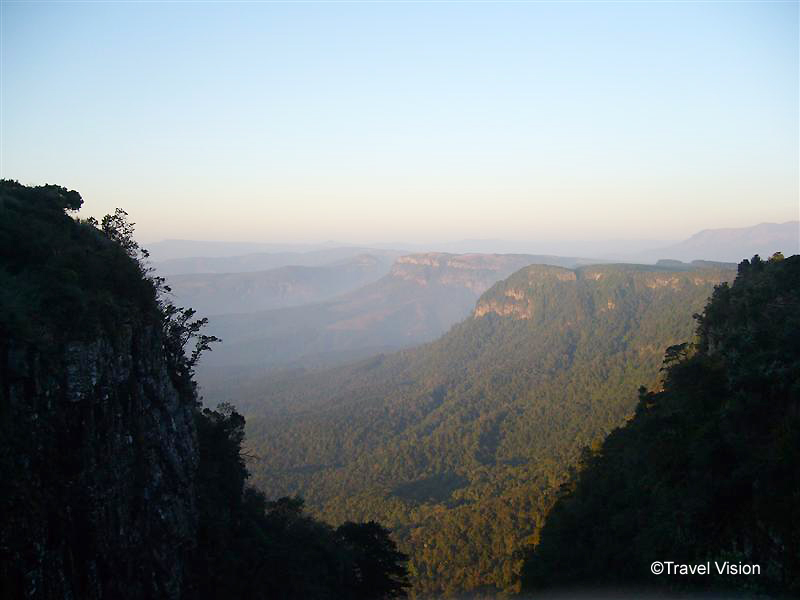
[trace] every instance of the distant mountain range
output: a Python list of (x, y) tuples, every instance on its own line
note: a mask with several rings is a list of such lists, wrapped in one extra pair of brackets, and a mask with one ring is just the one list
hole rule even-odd
[(160, 275), (228, 273), (238, 273), (262, 271), (289, 266), (316, 267), (330, 265), (350, 260), (356, 260), (359, 256), (370, 255), (383, 262), (388, 260), (388, 264), (405, 252), (399, 250), (346, 246), (339, 246), (330, 248), (302, 251), (282, 251), (264, 252), (227, 256), (201, 256), (177, 258), (154, 262), (153, 265)]
[[(420, 243), (393, 242), (362, 245), (345, 244), (329, 241), (317, 244), (280, 244), (178, 240), (166, 240), (145, 245), (151, 253), (151, 257), (162, 274), (253, 271), (292, 265), (317, 266), (336, 260), (332, 256), (338, 253), (338, 260), (363, 253), (379, 255), (384, 250), (395, 255), (432, 252), (497, 254), (501, 253), (580, 256), (619, 261), (653, 263), (662, 258), (678, 259), (683, 261), (710, 260), (736, 263), (757, 254), (767, 257), (779, 250), (788, 256), (800, 252), (800, 221), (794, 220), (783, 223), (764, 223), (750, 227), (706, 229), (677, 244), (656, 240), (570, 240), (568, 233), (563, 240), (526, 240), (472, 239), (448, 242)], [(226, 257), (233, 260), (213, 260)]]
[[(264, 271), (223, 273), (206, 273), (167, 275), (167, 281), (178, 304), (195, 308), (202, 315), (225, 313), (242, 313), (321, 302), (376, 281), (389, 272), (394, 259), (390, 253), (385, 252), (380, 255), (362, 254), (350, 257), (323, 266), (284, 266)], [(232, 261), (243, 257), (197, 260)], [(256, 257), (274, 255), (250, 255)]]
[(689, 261), (699, 259), (737, 263), (756, 254), (766, 259), (776, 252), (781, 252), (787, 256), (800, 253), (800, 221), (790, 221), (782, 224), (764, 223), (751, 227), (712, 229), (704, 230), (679, 243), (639, 254), (637, 258), (650, 262), (655, 260), (668, 258)]
[(548, 264), (569, 267), (585, 264), (586, 260), (577, 258), (527, 255), (456, 255), (440, 253), (430, 253), (400, 257), (388, 274), (378, 280), (327, 302), (245, 314), (214, 315), (210, 320), (208, 332), (222, 338), (225, 342), (209, 354), (199, 372), (200, 381), (208, 381), (204, 374), (210, 367), (245, 365), (272, 366), (294, 364), (300, 359), (316, 361), (327, 356), (327, 361), (342, 357), (365, 356), (375, 352), (411, 346), (433, 340), (470, 313), (478, 297), (493, 284), (528, 264)]
[[(599, 260), (527, 254), (475, 254), (423, 253), (403, 256), (400, 250), (329, 246), (322, 248), (297, 247), (292, 251), (273, 252), (209, 258), (182, 258), (156, 263), (160, 273), (167, 274), (178, 304), (192, 306), (211, 318), (209, 332), (221, 337), (225, 342), (208, 355), (197, 376), (209, 389), (218, 386), (230, 376), (230, 367), (264, 368), (329, 365), (431, 341), (469, 314), (481, 292), (523, 266), (538, 263), (572, 268)], [(674, 261), (704, 258), (737, 264), (740, 259), (757, 253), (767, 257), (779, 249), (787, 255), (798, 251), (798, 221), (778, 225), (766, 224), (746, 228), (705, 230), (683, 242), (638, 255), (641, 262), (671, 259), (661, 265), (675, 269), (691, 267)], [(203, 247), (201, 242), (170, 242), (179, 249)], [(389, 262), (396, 259), (390, 271)]]
[(227, 257), (258, 253), (302, 253), (339, 247), (347, 245), (328, 242), (315, 244), (287, 243), (237, 242), (167, 239), (161, 241), (143, 244), (150, 254), (152, 261), (159, 262), (181, 258), (204, 257)]

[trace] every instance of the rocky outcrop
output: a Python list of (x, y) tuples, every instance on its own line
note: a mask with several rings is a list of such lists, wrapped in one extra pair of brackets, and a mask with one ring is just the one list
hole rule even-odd
[[(538, 310), (544, 310), (542, 291), (551, 297), (565, 300), (573, 295), (581, 296), (582, 316), (576, 313), (575, 318), (593, 318), (601, 313), (615, 311), (632, 297), (638, 297), (642, 301), (653, 302), (658, 294), (696, 294), (699, 289), (702, 294), (709, 294), (715, 285), (733, 279), (735, 271), (723, 268), (703, 268), (687, 269), (685, 265), (680, 270), (674, 271), (663, 268), (638, 265), (609, 265), (582, 267), (574, 270), (544, 265), (532, 265), (519, 271), (509, 278), (496, 284), (479, 299), (473, 312), (473, 318), (479, 318), (491, 314), (523, 320), (533, 319)], [(551, 301), (549, 311), (559, 304)]]
[(197, 517), (194, 502), (194, 480), (197, 463), (197, 446), (193, 415), (195, 396), (191, 388), (179, 389), (168, 370), (159, 327), (125, 325), (115, 332), (89, 341), (62, 342), (46, 350), (9, 339), (0, 339), (0, 398), (3, 428), (0, 455), (4, 487), (0, 502), (0, 596), (71, 599), (181, 598), (185, 568), (196, 538)]
[(576, 272), (572, 270), (548, 265), (531, 265), (519, 271), (509, 278), (498, 283), (477, 301), (472, 317), (478, 318), (493, 313), (501, 316), (524, 320), (531, 319), (536, 311), (537, 298), (538, 292), (542, 286), (555, 286), (562, 289), (565, 285), (574, 288), (576, 280)]
[(536, 257), (525, 255), (475, 254), (423, 253), (400, 257), (395, 261), (389, 276), (395, 279), (411, 282), (422, 287), (433, 285), (461, 288), (468, 290), (476, 295), (480, 295), (496, 282), (517, 270), (535, 261)]

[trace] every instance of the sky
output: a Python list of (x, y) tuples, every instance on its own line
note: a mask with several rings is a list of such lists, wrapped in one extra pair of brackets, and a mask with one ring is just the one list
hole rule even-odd
[(535, 239), (683, 239), (701, 229), (800, 219), (799, 23), (797, 2), (17, 2), (3, 0), (0, 4), (0, 176), (29, 184), (56, 183), (82, 193), (85, 214), (99, 217), (122, 206), (136, 224), (140, 241), (169, 238), (274, 242), (422, 242), (470, 238)]

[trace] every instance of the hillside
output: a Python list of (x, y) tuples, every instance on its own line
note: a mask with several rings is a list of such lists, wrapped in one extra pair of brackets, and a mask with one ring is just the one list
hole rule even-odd
[(243, 315), (215, 315), (208, 329), (226, 342), (208, 357), (200, 376), (208, 397), (229, 398), (231, 390), (217, 383), (225, 380), (226, 373), (212, 367), (268, 367), (336, 361), (344, 357), (362, 358), (376, 353), (415, 345), (433, 340), (470, 313), (478, 297), (492, 285), (525, 265), (539, 263), (573, 267), (580, 259), (530, 255), (457, 255), (431, 253), (399, 257), (389, 273), (381, 279), (328, 302)]
[(183, 575), (191, 560), (188, 550), (196, 540), (198, 520), (193, 491), (197, 455), (194, 421), (195, 399), (191, 389), (178, 384), (165, 353), (155, 287), (143, 277), (138, 265), (115, 240), (117, 230), (109, 220), (106, 235), (91, 223), (75, 221), (64, 212), (77, 210), (83, 204), (79, 193), (54, 186), (31, 188), (0, 180), (0, 471), (3, 475), (0, 493), (0, 597), (9, 598), (179, 598), (184, 588)]
[[(525, 589), (532, 592), (544, 589), (660, 588), (768, 595), (772, 597), (797, 597), (800, 587), (800, 394), (800, 256), (742, 262), (734, 285), (719, 287), (698, 322), (696, 343), (671, 348), (663, 391), (642, 390), (634, 418), (583, 456), (581, 472), (569, 482), (543, 528), (540, 543), (528, 552), (523, 573)], [(649, 569), (653, 561), (672, 561), (684, 565), (711, 564), (708, 576), (654, 576)], [(760, 566), (756, 577), (717, 573), (717, 563)]]
[(181, 305), (192, 306), (202, 315), (254, 312), (277, 308), (321, 302), (361, 287), (377, 280), (388, 273), (394, 257), (368, 254), (360, 254), (322, 266), (285, 266), (264, 271), (246, 272), (184, 274), (166, 276), (167, 283), (171, 287), (175, 302)]
[(270, 500), (246, 484), (248, 474), (242, 454), (245, 420), (228, 405), (201, 411), (192, 374), (198, 359), (213, 341), (201, 333), (203, 321), (193, 319), (193, 312), (167, 303), (160, 280), (150, 275), (124, 210), (97, 220), (74, 217), (83, 202), (79, 193), (52, 185), (28, 187), (6, 180), (0, 181), (0, 509), (0, 597), (51, 600), (232, 599), (239, 600), (292, 599), (357, 600), (403, 597), (406, 584), (405, 556), (398, 552), (386, 529), (377, 523), (345, 523), (335, 529), (304, 514), (301, 498)]
[(664, 348), (691, 335), (692, 312), (700, 310), (716, 284), (733, 278), (733, 271), (715, 268), (671, 268), (624, 265), (592, 266), (573, 269), (536, 265), (521, 269), (482, 294), (470, 317), (437, 341), (421, 348), (377, 357), (355, 365), (292, 377), (290, 373), (252, 383), (240, 400), (250, 419), (250, 450), (262, 458), (252, 465), (256, 484), (270, 494), (303, 493), (315, 513), (333, 521), (355, 518), (379, 518), (393, 527), (410, 559), (416, 594), (447, 594), (472, 590), (514, 589), (517, 563), (513, 553), (535, 537), (557, 489), (585, 446), (601, 438), (633, 412), (638, 385), (656, 385)]

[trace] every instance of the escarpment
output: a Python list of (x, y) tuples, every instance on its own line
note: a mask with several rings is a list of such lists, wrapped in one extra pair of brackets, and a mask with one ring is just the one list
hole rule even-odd
[(731, 279), (731, 270), (722, 267), (700, 266), (678, 270), (640, 265), (608, 265), (580, 267), (575, 270), (545, 265), (531, 265), (493, 286), (477, 301), (472, 317), (479, 318), (491, 314), (523, 320), (561, 315), (567, 324), (573, 324), (583, 318), (601, 318), (602, 314), (614, 311), (630, 303), (657, 302), (686, 295), (705, 297), (715, 285)]
[(376, 523), (346, 523), (336, 529), (303, 513), (303, 500), (296, 497), (271, 501), (246, 483), (249, 476), (243, 457), (245, 419), (229, 403), (200, 410), (193, 377), (198, 358), (218, 338), (200, 333), (206, 319), (195, 319), (195, 310), (176, 307), (167, 300), (162, 279), (151, 276), (123, 210), (97, 220), (80, 220), (67, 213), (81, 207), (80, 195), (56, 186), (26, 187), (11, 181), (0, 181), (0, 599), (32, 598), (46, 600), (219, 600), (256, 600), (286, 598), (359, 600), (403, 596), (408, 585), (404, 554), (398, 551), (389, 531)]
[(424, 253), (404, 256), (397, 259), (391, 270), (389, 277), (399, 280), (411, 282), (419, 286), (439, 285), (443, 286), (464, 288), (477, 295), (482, 293), (499, 279), (532, 262), (532, 257), (524, 255), (469, 254), (459, 255), (443, 253)]
[(106, 236), (96, 222), (81, 222), (64, 213), (80, 207), (80, 195), (55, 186), (29, 188), (7, 181), (0, 182), (0, 463), (0, 596), (73, 599), (179, 598), (183, 595), (185, 574), (196, 539), (197, 519), (194, 483), (198, 458), (194, 416), (196, 405), (194, 386), (171, 356), (155, 287), (125, 244), (124, 231), (111, 220), (103, 223)]
[(180, 598), (183, 573), (195, 541), (197, 520), (193, 492), (197, 453), (192, 413), (195, 399), (188, 390), (180, 391), (171, 379), (163, 353), (160, 332), (152, 325), (143, 328), (123, 327), (113, 336), (101, 335), (90, 341), (69, 341), (45, 350), (6, 337), (0, 344), (4, 438), (2, 444), (6, 491), (3, 495), (2, 569), (8, 597), (31, 595), (48, 598)]

